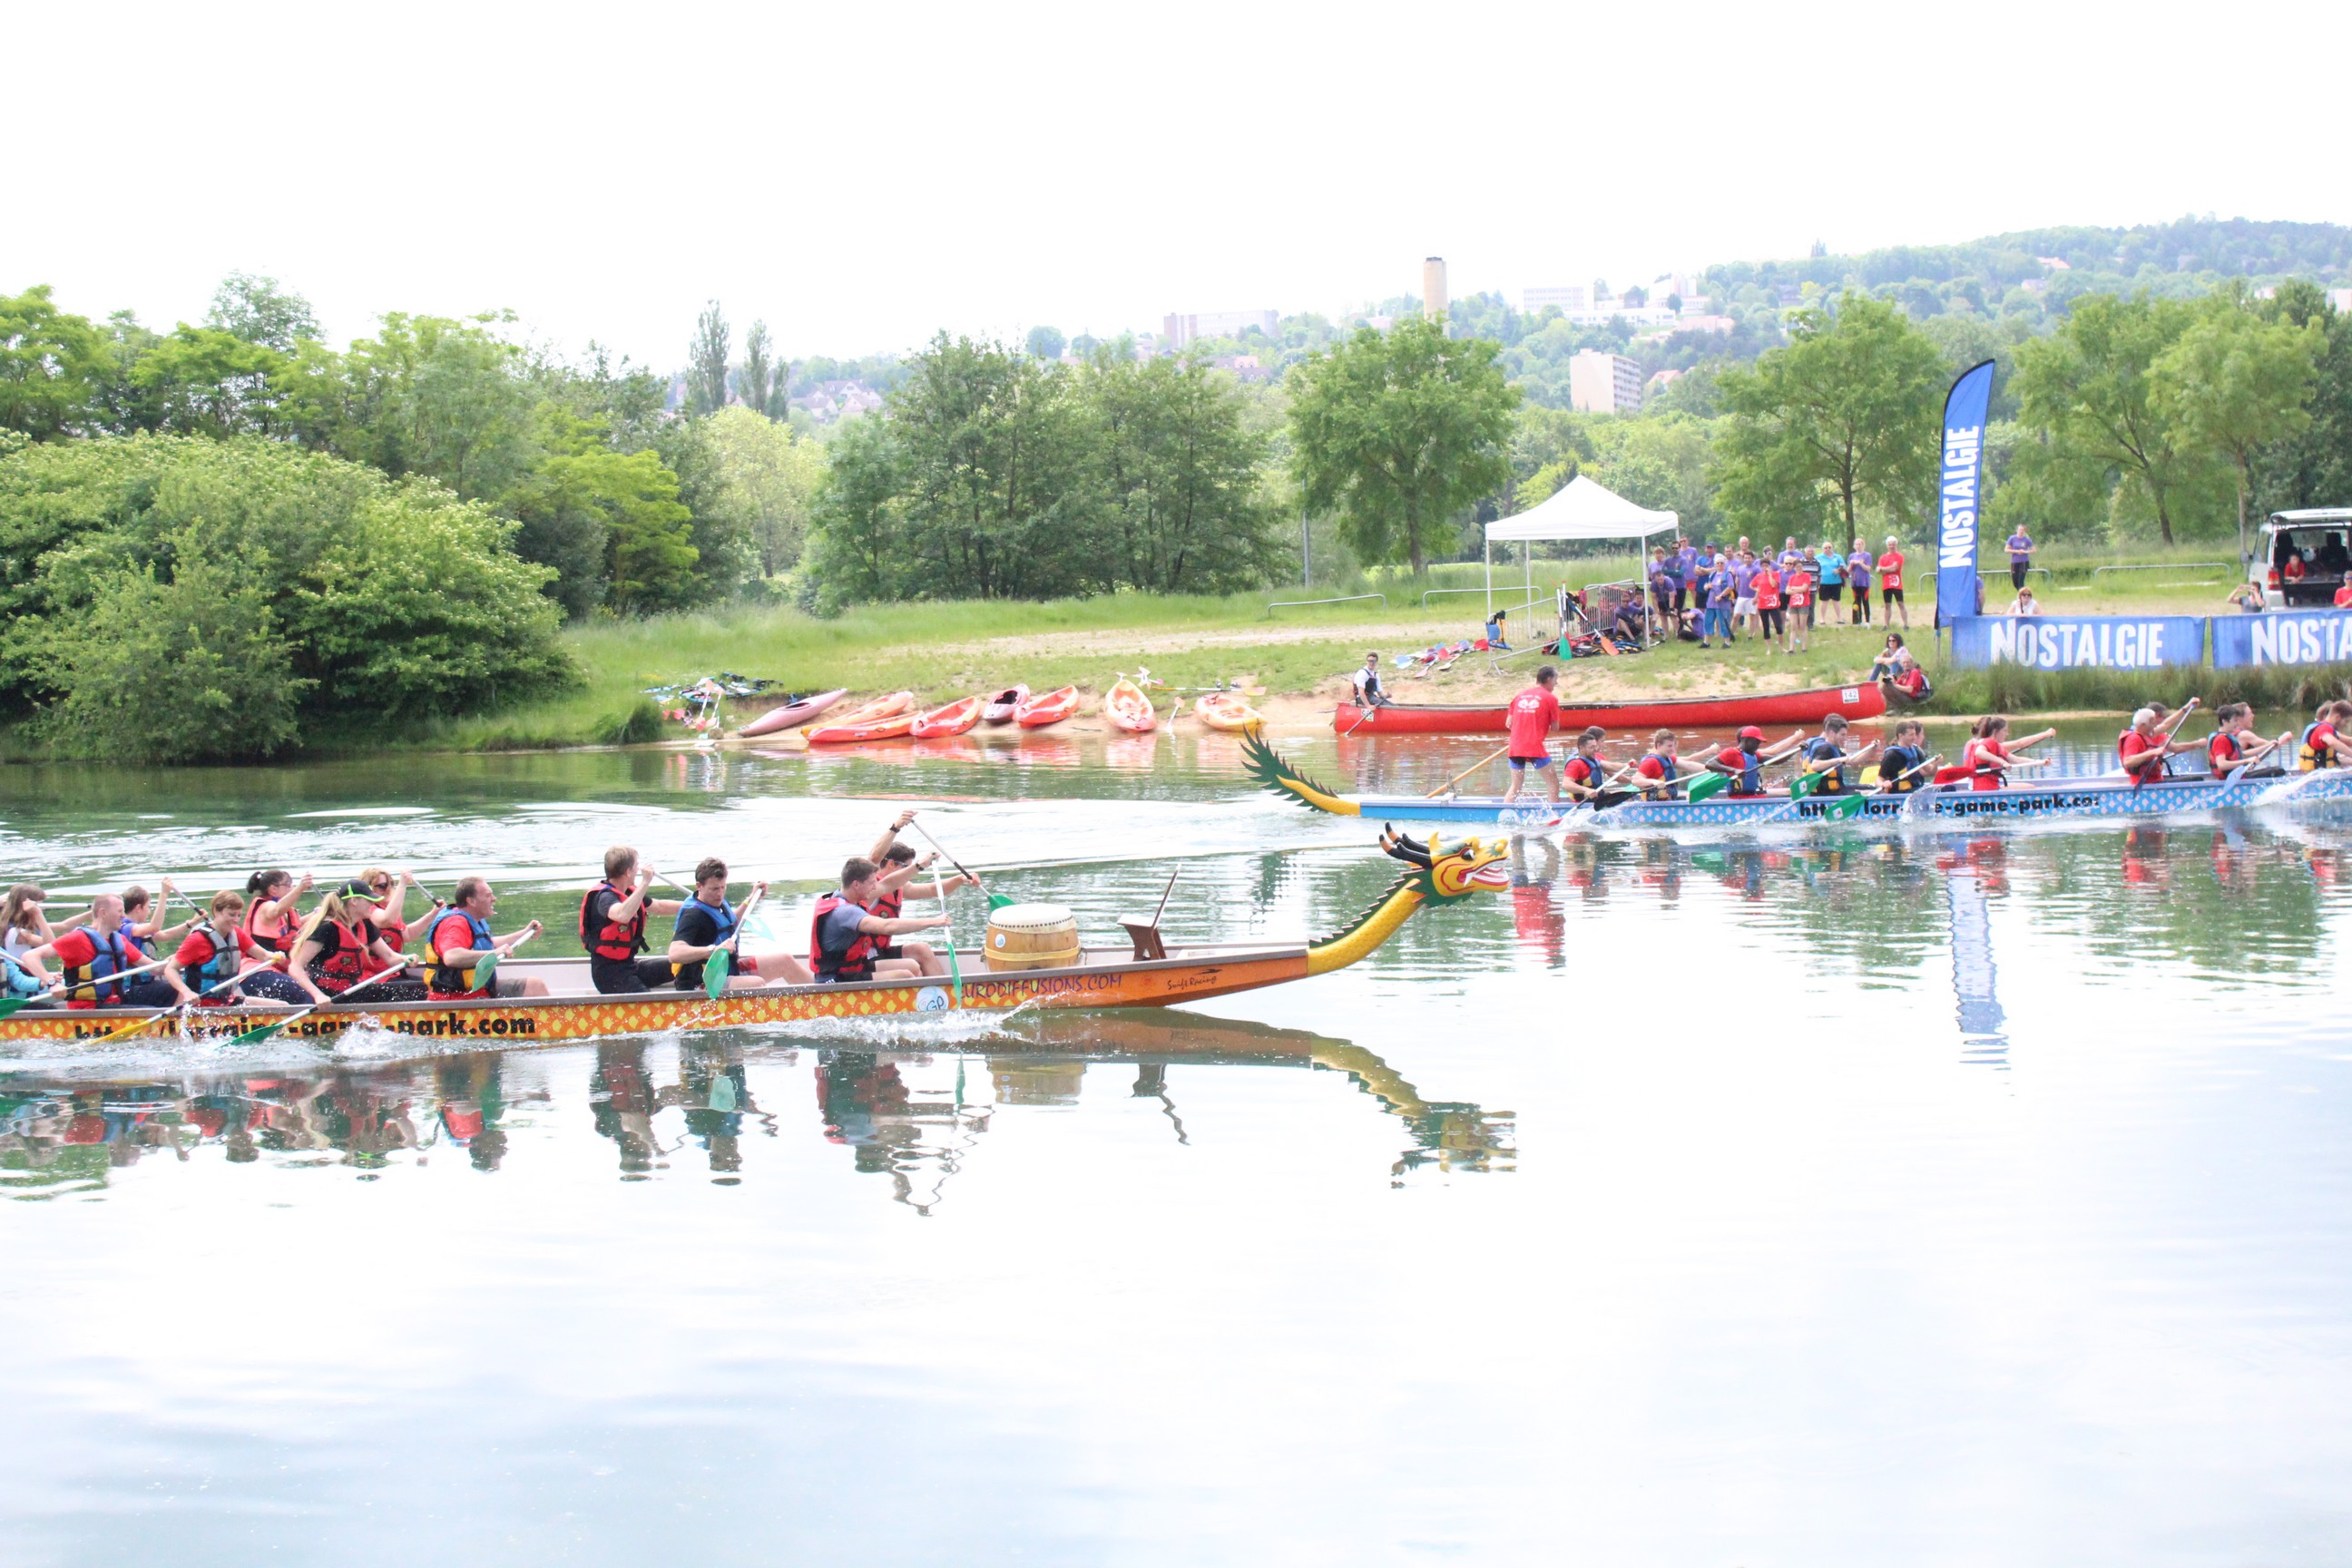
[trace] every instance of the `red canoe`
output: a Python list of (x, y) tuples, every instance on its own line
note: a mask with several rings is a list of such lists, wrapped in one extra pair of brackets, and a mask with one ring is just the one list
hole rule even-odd
[[(1833, 712), (1854, 721), (1876, 718), (1885, 712), (1885, 697), (1876, 682), (1865, 681), (1851, 686), (1736, 696), (1561, 705), (1558, 728), (1571, 731), (1592, 725), (1615, 730), (1644, 730), (1664, 726), (1680, 731), (1757, 725), (1813, 724)], [(1341, 735), (1440, 733), (1503, 733), (1507, 729), (1505, 706), (1391, 704), (1364, 711), (1351, 701), (1341, 702), (1335, 710), (1334, 730)]]

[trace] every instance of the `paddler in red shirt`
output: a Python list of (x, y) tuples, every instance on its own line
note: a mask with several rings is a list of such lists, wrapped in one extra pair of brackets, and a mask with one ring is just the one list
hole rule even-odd
[(2254, 769), (2271, 752), (2292, 742), (2292, 731), (2267, 742), (2252, 736), (2252, 711), (2249, 705), (2242, 701), (2223, 704), (2215, 713), (2219, 727), (2206, 742), (2209, 768), (2214, 778), (2225, 778), (2242, 768), (2260, 776), (2278, 774), (2284, 771), (2274, 763), (2265, 768)]
[(1507, 743), (1506, 750), (1511, 776), (1504, 799), (1507, 804), (1517, 798), (1526, 769), (1538, 769), (1546, 783), (1549, 799), (1555, 804), (1559, 801), (1559, 778), (1549, 772), (1551, 761), (1547, 738), (1557, 721), (1559, 706), (1552, 689), (1558, 677), (1555, 667), (1545, 665), (1536, 670), (1533, 684), (1513, 697), (1507, 710)]
[(2124, 771), (2131, 777), (2136, 787), (2168, 776), (2168, 760), (2171, 755), (2194, 749), (2195, 742), (2176, 739), (2175, 732), (2182, 721), (2199, 706), (2199, 699), (2193, 698), (2160, 725), (2157, 710), (2147, 706), (2135, 712), (2130, 726), (2120, 734), (2116, 752)]
[(1573, 752), (1561, 766), (1561, 781), (1571, 799), (1580, 801), (1597, 798), (1608, 779), (1606, 765), (1599, 756), (1599, 749), (1605, 737), (1605, 731), (1598, 726), (1589, 726), (1578, 736)]

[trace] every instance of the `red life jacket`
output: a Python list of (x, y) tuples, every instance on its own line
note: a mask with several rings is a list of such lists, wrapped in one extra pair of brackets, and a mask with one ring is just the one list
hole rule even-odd
[(241, 921), (241, 929), (247, 938), (256, 945), (268, 951), (292, 953), (298, 922), (280, 914), (278, 931), (273, 934), (265, 934), (257, 930), (256, 921), (262, 904), (270, 901), (257, 896), (247, 907)]
[(607, 882), (601, 882), (584, 895), (579, 912), (579, 934), (583, 946), (593, 956), (615, 962), (628, 962), (645, 948), (646, 907), (641, 901), (635, 918), (625, 924), (605, 921), (592, 933), (589, 924), (595, 893), (609, 890), (618, 901), (628, 896)]
[[(320, 989), (332, 995), (347, 990), (366, 976), (368, 934), (361, 922), (320, 921), (310, 938), (323, 949), (310, 965), (310, 974)], [(335, 944), (331, 951), (324, 946), (330, 940)]]
[(817, 904), (813, 920), (809, 966), (818, 981), (860, 981), (872, 978), (874, 962), (882, 945), (873, 936), (861, 932), (839, 953), (828, 953), (824, 947), (824, 931), (826, 920), (832, 913), (845, 906), (857, 908), (837, 892), (823, 896)]
[(898, 919), (903, 906), (904, 884), (900, 886), (880, 894), (868, 908), (870, 913), (884, 919)]
[[(2165, 740), (2160, 736), (2152, 739), (2145, 748), (2137, 753), (2125, 752), (2125, 744), (2137, 736), (2136, 731), (2128, 727), (2118, 735), (2117, 752), (2119, 760), (2137, 784), (2169, 775), (2168, 759), (2164, 756)], [(2159, 759), (2153, 767), (2146, 765), (2146, 759), (2152, 755)]]

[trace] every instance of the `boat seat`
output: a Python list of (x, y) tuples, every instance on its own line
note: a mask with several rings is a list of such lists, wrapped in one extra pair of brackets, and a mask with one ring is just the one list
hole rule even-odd
[(1180, 866), (1171, 876), (1152, 916), (1146, 920), (1121, 918), (1118, 922), (1129, 934), (1132, 943), (1133, 961), (1140, 963), (1164, 960), (1168, 956), (1159, 927), (1159, 921), (1165, 909), (1181, 870)]

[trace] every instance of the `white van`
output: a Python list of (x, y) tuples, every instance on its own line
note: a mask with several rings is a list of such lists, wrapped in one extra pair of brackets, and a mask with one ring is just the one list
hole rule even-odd
[(2352, 507), (2274, 511), (2263, 529), (2263, 551), (2258, 566), (2265, 605), (2273, 608), (2330, 607), (2352, 569)]

